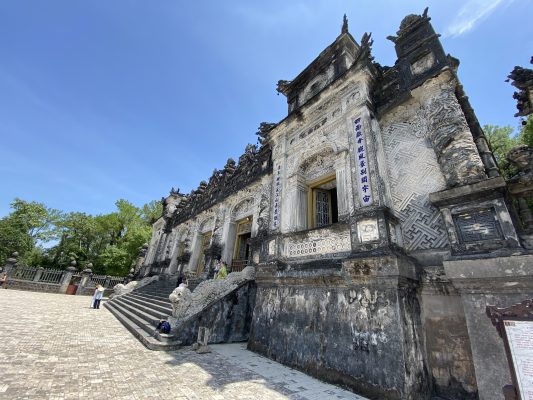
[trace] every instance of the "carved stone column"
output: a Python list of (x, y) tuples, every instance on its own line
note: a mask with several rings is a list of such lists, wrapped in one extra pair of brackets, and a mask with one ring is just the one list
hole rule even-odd
[(288, 231), (297, 231), (306, 229), (308, 224), (307, 221), (307, 206), (308, 196), (307, 192), (308, 188), (303, 177), (299, 175), (294, 175), (287, 181), (288, 189), (287, 201), (285, 204), (283, 211), (283, 215), (289, 222)]
[(201, 243), (199, 243), (202, 239), (198, 227), (194, 230), (193, 237), (193, 239), (191, 245), (191, 257), (189, 261), (187, 269), (192, 272), (195, 272), (195, 268), (198, 262), (198, 259), (200, 255), (200, 249)]
[(334, 166), (336, 173), (337, 197), (338, 207), (338, 211), (339, 219), (344, 219), (341, 217), (345, 217), (349, 215), (349, 195), (350, 195), (347, 184), (346, 177), (347, 152), (341, 152), (335, 162)]

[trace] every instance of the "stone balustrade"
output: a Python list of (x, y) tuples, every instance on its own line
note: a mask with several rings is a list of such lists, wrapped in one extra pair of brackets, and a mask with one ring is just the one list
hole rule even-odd
[[(102, 275), (94, 275), (91, 270), (92, 264), (89, 264), (87, 269), (83, 270), (81, 273), (77, 273), (76, 262), (73, 260), (70, 267), (65, 270), (50, 269), (41, 267), (23, 266), (17, 264), (18, 253), (14, 252), (8, 260), (4, 268), (8, 275), (8, 288), (42, 292), (59, 293), (67, 293), (69, 286), (73, 286), (72, 293), (88, 295), (92, 293), (96, 284), (100, 284), (106, 288), (111, 288), (120, 283), (124, 283), (126, 278)], [(73, 284), (73, 278), (79, 278), (80, 282), (77, 284)]]

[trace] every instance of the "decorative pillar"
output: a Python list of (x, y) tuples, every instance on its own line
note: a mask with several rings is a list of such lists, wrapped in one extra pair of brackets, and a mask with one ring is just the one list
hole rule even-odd
[(17, 252), (13, 252), (11, 257), (7, 259), (7, 261), (5, 267), (5, 272), (6, 272), (8, 276), (12, 276), (17, 267), (17, 260), (19, 253)]
[(196, 272), (195, 268), (198, 262), (198, 259), (200, 251), (201, 243), (199, 243), (201, 240), (201, 235), (199, 231), (199, 227), (194, 230), (193, 236), (193, 240), (191, 246), (191, 256), (187, 269), (191, 272)]
[(61, 279), (59, 293), (66, 294), (67, 290), (67, 289), (74, 274), (77, 270), (74, 266), (70, 266), (64, 272)]
[(347, 152), (341, 152), (335, 162), (334, 166), (336, 173), (337, 197), (338, 211), (339, 219), (349, 215), (349, 204), (348, 200), (349, 194), (346, 179), (346, 156)]
[(44, 270), (44, 268), (42, 267), (38, 267), (35, 275), (33, 281), (35, 282), (39, 282), (41, 277)]
[[(80, 283), (76, 292), (77, 295), (82, 294), (83, 290), (84, 289), (89, 285), (90, 281), (90, 277), (92, 274), (92, 270), (88, 267), (92, 267), (91, 263), (87, 264), (87, 268), (82, 271), (82, 277)], [(71, 263), (75, 267), (76, 263), (74, 259)]]
[(294, 175), (288, 179), (288, 203), (283, 211), (284, 220), (289, 222), (289, 226), (283, 226), (288, 231), (297, 231), (307, 229), (308, 225), (307, 216), (308, 189), (304, 179), (301, 175)]
[(230, 265), (233, 257), (233, 253), (235, 242), (236, 230), (236, 226), (234, 221), (232, 221), (231, 215), (232, 214), (228, 213), (225, 218), (223, 227), (222, 236), (223, 250), (221, 259)]

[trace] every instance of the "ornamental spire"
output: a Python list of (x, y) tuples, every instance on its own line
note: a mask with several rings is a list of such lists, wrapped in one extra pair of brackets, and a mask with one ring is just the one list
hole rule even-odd
[(348, 33), (348, 20), (346, 14), (344, 14), (343, 19), (343, 23), (341, 31), (341, 35), (342, 34)]

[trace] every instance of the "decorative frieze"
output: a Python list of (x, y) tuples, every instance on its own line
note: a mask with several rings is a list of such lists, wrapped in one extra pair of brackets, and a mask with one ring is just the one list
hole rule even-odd
[[(290, 237), (284, 239), (284, 257), (296, 257), (309, 256), (351, 251), (350, 234), (348, 229), (346, 232), (332, 232), (329, 230), (317, 230), (309, 233), (303, 237)], [(320, 231), (326, 231), (321, 233)]]

